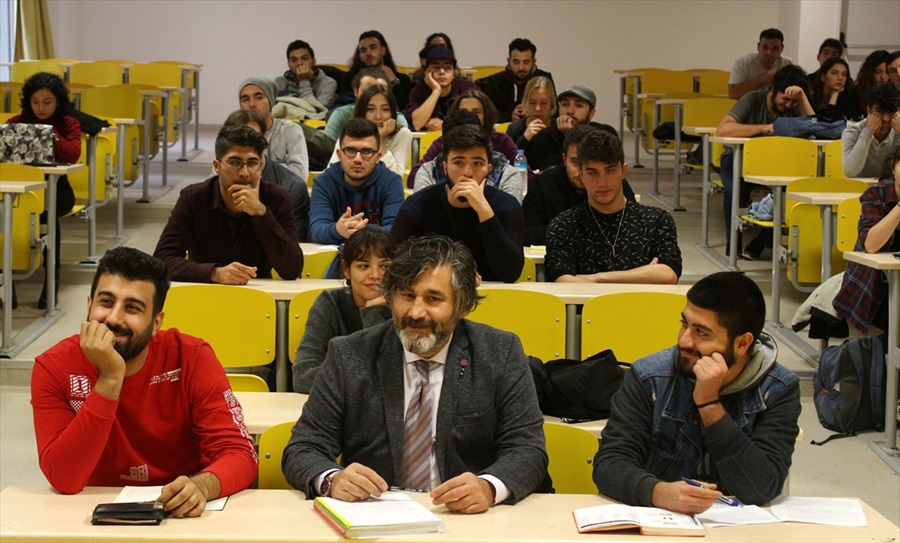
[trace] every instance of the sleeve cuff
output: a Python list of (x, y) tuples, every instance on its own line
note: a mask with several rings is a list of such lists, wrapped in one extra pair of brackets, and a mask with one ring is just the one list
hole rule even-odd
[(649, 507), (653, 506), (652, 498), (655, 485), (662, 481), (649, 474), (639, 480), (635, 489), (635, 496), (636, 503), (640, 506)]
[(478, 477), (487, 481), (495, 488), (495, 497), (492, 505), (500, 504), (507, 500), (510, 496), (511, 493), (507, 486), (495, 476), (488, 474), (477, 475)]
[(325, 477), (331, 473), (341, 471), (341, 470), (335, 468), (324, 471), (315, 477), (313, 481), (314, 487), (313, 485), (314, 494), (319, 497), (319, 489), (321, 489), (321, 485)]

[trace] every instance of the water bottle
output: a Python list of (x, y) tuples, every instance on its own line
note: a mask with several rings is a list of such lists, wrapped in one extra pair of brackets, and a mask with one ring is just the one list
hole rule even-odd
[(518, 148), (514, 163), (514, 167), (516, 168), (520, 175), (523, 188), (523, 198), (526, 193), (527, 195), (528, 183), (528, 163), (524, 151)]

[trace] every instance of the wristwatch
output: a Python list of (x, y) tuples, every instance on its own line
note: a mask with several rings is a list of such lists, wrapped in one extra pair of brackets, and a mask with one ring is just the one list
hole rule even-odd
[(331, 484), (333, 479), (339, 471), (335, 470), (325, 476), (320, 486), (319, 493), (320, 497), (326, 497), (330, 496)]

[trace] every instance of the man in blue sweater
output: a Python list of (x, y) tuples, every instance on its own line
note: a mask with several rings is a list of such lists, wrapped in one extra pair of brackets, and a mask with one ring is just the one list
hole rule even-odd
[(378, 226), (386, 231), (390, 230), (404, 197), (401, 177), (387, 168), (380, 160), (380, 136), (377, 126), (367, 119), (352, 119), (346, 123), (341, 133), (338, 155), (340, 161), (333, 164), (315, 179), (311, 199), (309, 237), (312, 242), (326, 244), (340, 244), (353, 233), (369, 224)]

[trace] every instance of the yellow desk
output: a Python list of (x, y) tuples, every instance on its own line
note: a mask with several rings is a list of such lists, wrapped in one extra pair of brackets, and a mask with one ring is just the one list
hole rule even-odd
[(844, 259), (885, 272), (888, 280), (889, 290), (887, 301), (888, 305), (888, 349), (885, 355), (887, 377), (885, 395), (885, 425), (884, 442), (870, 442), (870, 448), (900, 475), (900, 452), (897, 441), (897, 405), (900, 382), (900, 260), (889, 253), (844, 252)]
[(831, 249), (835, 243), (835, 230), (834, 219), (836, 208), (842, 201), (852, 198), (858, 198), (861, 194), (852, 192), (830, 193), (804, 192), (788, 192), (786, 196), (797, 201), (819, 206), (822, 223), (822, 235), (821, 282), (825, 282), (831, 275)]
[[(270, 543), (345, 542), (312, 510), (312, 504), (297, 490), (246, 490), (230, 497), (223, 512), (206, 512), (198, 519), (165, 519), (160, 526), (90, 526), (91, 511), (96, 504), (113, 500), (120, 488), (89, 487), (77, 495), (60, 495), (43, 486), (11, 486), (0, 492), (0, 538), (5, 543), (42, 541), (57, 543), (109, 541), (113, 542), (178, 543), (266, 541)], [(378, 538), (380, 542), (411, 543), (421, 541), (455, 543), (636, 541), (697, 542), (697, 537), (673, 538), (654, 538), (629, 531), (606, 534), (577, 534), (572, 515), (573, 509), (616, 502), (597, 495), (534, 494), (513, 506), (497, 506), (480, 515), (463, 515), (451, 513), (444, 506), (433, 506), (427, 494), (411, 493), (413, 497), (441, 518), (445, 525), (445, 532), (440, 534)], [(784, 523), (738, 527), (707, 528), (705, 541), (739, 543), (785, 541), (814, 541), (818, 543), (846, 543), (850, 541), (895, 541), (898, 533), (897, 526), (861, 501), (869, 526), (854, 528), (794, 523)]]

